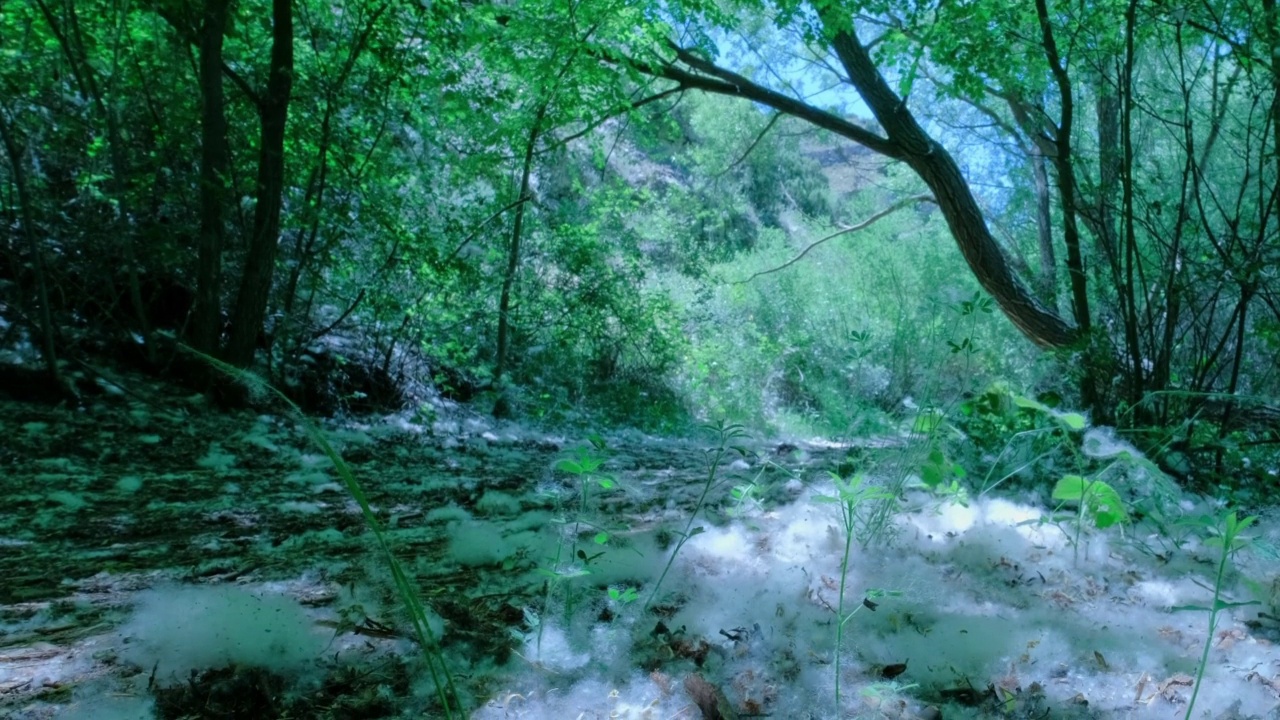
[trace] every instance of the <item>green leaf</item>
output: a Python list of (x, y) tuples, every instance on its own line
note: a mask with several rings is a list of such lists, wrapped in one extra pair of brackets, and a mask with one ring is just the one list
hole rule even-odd
[(1090, 481), (1079, 475), (1067, 474), (1055, 486), (1052, 496), (1056, 501), (1082, 503), (1085, 512), (1099, 529), (1105, 529), (1125, 521), (1127, 514), (1123, 501), (1115, 489), (1103, 481)]
[(1078, 413), (1066, 413), (1061, 415), (1057, 416), (1057, 420), (1064, 426), (1073, 431), (1079, 431), (1084, 429), (1087, 425), (1087, 421), (1085, 417)]
[(593, 542), (598, 545), (603, 545), (607, 543), (609, 539), (609, 534), (603, 531), (596, 534), (593, 539)]
[(1086, 483), (1085, 479), (1079, 475), (1069, 474), (1063, 476), (1056, 485), (1052, 493), (1052, 498), (1056, 500), (1070, 502), (1079, 501), (1083, 496)]
[(576, 475), (579, 475), (585, 472), (582, 465), (575, 460), (566, 458), (560, 460), (555, 463), (555, 469), (564, 472)]
[(922, 467), (921, 472), (921, 478), (923, 483), (930, 488), (934, 488), (942, 482), (943, 478), (943, 473), (941, 468), (933, 464), (929, 464)]
[(1031, 409), (1046, 413), (1050, 412), (1051, 409), (1046, 405), (1036, 400), (1018, 395), (1011, 395), (1014, 404), (1022, 408)]
[(1219, 611), (1226, 609), (1251, 606), (1254, 605), (1262, 605), (1262, 603), (1258, 601), (1247, 601), (1231, 602), (1220, 599), (1215, 602), (1215, 608)]

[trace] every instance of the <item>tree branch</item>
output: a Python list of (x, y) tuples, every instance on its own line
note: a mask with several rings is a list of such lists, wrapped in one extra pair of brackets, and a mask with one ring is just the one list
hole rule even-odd
[(532, 199), (531, 197), (526, 196), (522, 196), (508, 204), (477, 225), (468, 236), (446, 257), (445, 262), (449, 262), (456, 258), (459, 254), (479, 233), (485, 226), (506, 212)]
[(792, 259), (774, 268), (758, 272), (743, 280), (735, 281), (730, 284), (745, 284), (761, 276), (781, 271), (797, 263), (817, 246), (842, 235), (862, 230), (866, 228), (885, 217), (908, 205), (920, 202), (937, 202), (932, 195), (922, 194), (902, 199), (883, 209), (857, 225), (845, 227), (814, 242), (809, 245)]
[(896, 159), (901, 159), (904, 153), (894, 142), (851, 122), (806, 103), (762, 86), (736, 73), (719, 67), (699, 57), (691, 51), (672, 45), (679, 62), (689, 66), (692, 70), (679, 67), (673, 61), (654, 64), (627, 57), (620, 58), (606, 52), (596, 51), (597, 56), (608, 63), (627, 66), (643, 74), (676, 82), (681, 89), (692, 89), (751, 100), (796, 117), (867, 147), (875, 152)]
[(773, 115), (765, 126), (757, 135), (744, 152), (735, 160), (724, 168), (719, 172), (712, 175), (712, 179), (718, 178), (724, 175), (746, 160), (758, 145), (782, 116), (782, 112), (778, 112)]

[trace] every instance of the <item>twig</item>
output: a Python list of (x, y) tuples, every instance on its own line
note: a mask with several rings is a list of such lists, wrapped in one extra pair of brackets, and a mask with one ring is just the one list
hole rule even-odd
[(931, 195), (923, 194), (902, 199), (896, 202), (860, 223), (853, 226), (845, 227), (812, 243), (790, 260), (779, 266), (758, 272), (743, 280), (735, 281), (730, 284), (744, 284), (753, 280), (758, 277), (780, 271), (787, 268), (796, 263), (817, 246), (839, 236), (864, 229), (890, 214), (910, 204), (918, 202), (937, 202)]

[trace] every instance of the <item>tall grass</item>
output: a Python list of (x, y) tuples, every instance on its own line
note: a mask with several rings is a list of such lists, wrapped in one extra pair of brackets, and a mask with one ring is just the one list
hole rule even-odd
[(443, 650), (430, 626), (425, 608), (416, 589), (389, 544), (383, 527), (378, 519), (352, 469), (319, 429), (291, 399), (252, 372), (235, 367), (184, 345), (182, 349), (206, 363), (230, 380), (241, 383), (254, 395), (271, 395), (286, 404), (297, 418), (311, 442), (332, 462), (349, 495), (358, 505), (365, 521), (375, 538), (384, 560), (391, 573), (396, 591), (412, 624), (414, 636), (420, 647), (435, 689), (437, 698), (445, 717), (451, 719), (465, 717), (456, 686), (443, 654)]

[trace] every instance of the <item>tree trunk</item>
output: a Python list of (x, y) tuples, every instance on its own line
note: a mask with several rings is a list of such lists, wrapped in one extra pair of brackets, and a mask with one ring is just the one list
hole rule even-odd
[[(518, 269), (523, 223), (527, 202), (519, 202), (516, 206), (508, 255), (508, 262), (500, 293), (494, 379), (500, 383), (507, 368), (510, 329), (509, 316), (512, 291)], [(539, 109), (532, 123), (523, 162), (518, 200), (523, 201), (528, 197), (534, 155), (543, 120), (548, 109), (548, 104), (544, 102)]]
[(364, 28), (358, 34), (336, 78), (325, 87), (325, 107), (321, 122), (319, 138), (316, 142), (317, 148), (316, 166), (311, 175), (302, 205), (303, 219), (301, 225), (307, 229), (297, 233), (293, 248), (291, 266), (282, 296), (283, 314), (287, 317), (292, 315), (300, 280), (315, 252), (328, 176), (328, 158), (333, 132), (333, 119), (338, 109), (338, 91), (346, 86), (349, 77), (362, 53), (365, 49), (378, 21), (389, 5), (383, 5), (375, 9)]
[[(1099, 153), (1098, 171), (1099, 175), (1098, 191), (1093, 200), (1094, 214), (1091, 222), (1087, 222), (1096, 239), (1097, 248), (1106, 260), (1111, 273), (1110, 281), (1117, 284), (1120, 273), (1115, 213), (1117, 189), (1123, 165), (1120, 138), (1120, 99), (1111, 83), (1119, 79), (1103, 75), (1098, 78), (1096, 112)], [(1100, 264), (1095, 263), (1095, 280), (1101, 281), (1099, 274)]]
[(52, 315), (49, 305), (49, 295), (42, 248), (36, 236), (32, 203), (26, 181), (25, 169), (22, 163), (22, 154), (3, 110), (0, 110), (0, 136), (10, 163), (13, 182), (16, 187), (23, 235), (27, 243), (32, 263), (37, 288), (39, 326), (37, 330), (41, 349), (41, 353), (48, 377), (53, 386), (67, 392), (68, 387), (63, 381), (58, 365)]
[(252, 362), (257, 339), (264, 330), (265, 315), (273, 280), (278, 244), (284, 175), (284, 142), (293, 75), (293, 51), (292, 0), (272, 0), (273, 37), (267, 91), (260, 104), (261, 139), (253, 233), (237, 299), (225, 359), (235, 367), (248, 367)]
[(1045, 159), (1034, 147), (1027, 147), (1025, 151), (1032, 173), (1036, 205), (1037, 243), (1040, 265), (1037, 281), (1040, 298), (1049, 308), (1057, 308), (1057, 285), (1056, 260), (1053, 239), (1049, 183)]
[[(903, 159), (930, 188), (966, 262), (980, 283), (1019, 330), (1038, 346), (1049, 348), (1074, 347), (1081, 333), (1055, 313), (1040, 304), (1013, 272), (999, 245), (991, 234), (979, 207), (955, 161), (943, 147), (929, 136), (880, 74), (867, 51), (849, 30), (838, 30), (832, 37), (832, 44), (853, 85), (876, 118)], [(831, 19), (823, 12), (823, 21), (832, 27)]]
[[(678, 89), (692, 89), (751, 100), (806, 121), (859, 144), (879, 154), (906, 162), (931, 188), (958, 247), (974, 275), (1012, 323), (1031, 341), (1042, 348), (1077, 348), (1082, 334), (1054, 311), (1041, 305), (1017, 276), (987, 226), (976, 201), (953, 158), (927, 134), (877, 70), (868, 52), (848, 30), (833, 30), (849, 23), (829, 11), (819, 12), (832, 38), (831, 42), (849, 76), (849, 80), (885, 130), (888, 138), (832, 113), (757, 84), (746, 77), (717, 66), (689, 50), (671, 44), (677, 58), (657, 65), (597, 50), (597, 55), (604, 61), (628, 66), (630, 70), (678, 82)], [(689, 66), (692, 71), (679, 66), (678, 62)]]
[(1076, 196), (1077, 184), (1075, 176), (1072, 143), (1074, 116), (1074, 97), (1070, 78), (1059, 54), (1049, 21), (1046, 0), (1036, 0), (1036, 7), (1041, 29), (1043, 49), (1058, 89), (1060, 108), (1060, 120), (1056, 127), (1053, 160), (1059, 183), (1059, 197), (1062, 205), (1064, 244), (1067, 250), (1067, 267), (1072, 296), (1073, 316), (1080, 331), (1086, 334), (1091, 328), (1091, 317), (1087, 289), (1087, 282), (1079, 240), (1078, 211)]
[(222, 78), (222, 51), (231, 0), (206, 0), (199, 32), (199, 81), (202, 101), (201, 120), (200, 221), (196, 293), (193, 312), (191, 342), (198, 351), (211, 355), (217, 353), (221, 334), (221, 304), (220, 293), (222, 253), (224, 239), (223, 208), (228, 160), (226, 141), (227, 126)]
[[(1139, 293), (1135, 284), (1135, 268), (1143, 260), (1138, 251), (1135, 223), (1134, 188), (1134, 151), (1132, 133), (1134, 100), (1133, 91), (1134, 64), (1136, 59), (1135, 42), (1137, 0), (1130, 0), (1125, 15), (1125, 55), (1121, 78), (1121, 90), (1122, 100), (1120, 125), (1123, 155), (1121, 176), (1122, 200), (1122, 214), (1125, 250), (1124, 310), (1126, 350), (1130, 360), (1128, 390), (1128, 402), (1136, 408), (1144, 397), (1144, 368), (1145, 354), (1139, 337), (1138, 298)], [(1180, 36), (1177, 44), (1182, 47)]]
[[(37, 0), (37, 4), (64, 54), (82, 95), (89, 100), (105, 125), (111, 174), (107, 181), (107, 188), (118, 209), (118, 214), (128, 222), (133, 217), (130, 208), (130, 184), (131, 174), (125, 155), (117, 116), (106, 100), (107, 88), (99, 83), (96, 70), (89, 60), (73, 0), (64, 0), (65, 22), (61, 24), (46, 1)], [(148, 363), (155, 364), (155, 349), (151, 336), (150, 319), (142, 296), (136, 248), (131, 228), (119, 235), (120, 247), (124, 257), (129, 299), (136, 315)], [(114, 58), (109, 77), (115, 77), (118, 68)], [(115, 40), (119, 47), (119, 36)]]

